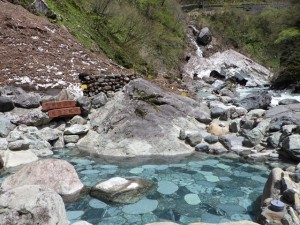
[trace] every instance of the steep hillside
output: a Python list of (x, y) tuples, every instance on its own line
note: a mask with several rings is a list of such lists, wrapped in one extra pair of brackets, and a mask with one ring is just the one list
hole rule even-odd
[(103, 54), (95, 54), (87, 50), (80, 42), (73, 38), (65, 28), (49, 22), (46, 18), (36, 16), (29, 12), (19, 5), (14, 5), (6, 1), (0, 1), (0, 85), (11, 85), (22, 86), (33, 89), (46, 87), (63, 87), (67, 86), (71, 83), (79, 83), (77, 75), (81, 72), (100, 73), (109, 73), (113, 72), (118, 73), (125, 71), (122, 67), (115, 64)]

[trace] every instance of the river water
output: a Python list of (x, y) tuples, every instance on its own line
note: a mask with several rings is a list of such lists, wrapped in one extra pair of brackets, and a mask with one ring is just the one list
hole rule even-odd
[(76, 168), (81, 180), (85, 185), (90, 187), (98, 182), (114, 177), (142, 177), (153, 181), (157, 183), (158, 187), (154, 192), (150, 193), (137, 203), (126, 205), (115, 205), (103, 202), (86, 195), (81, 197), (79, 200), (72, 203), (66, 204), (68, 219), (72, 222), (80, 220), (85, 220), (93, 224), (100, 225), (116, 224), (120, 225), (145, 224), (150, 222), (165, 221), (173, 221), (183, 225), (198, 221), (216, 223), (230, 221), (247, 220), (251, 220), (255, 221), (259, 207), (259, 196), (261, 195), (270, 170), (268, 166), (263, 164), (251, 164), (239, 161), (236, 157), (228, 158), (213, 156), (197, 153), (194, 155), (177, 161), (164, 164), (156, 164), (149, 162), (145, 164), (137, 165), (127, 165), (123, 161), (122, 165), (104, 163), (98, 160), (95, 161), (87, 156), (82, 156), (75, 150), (69, 150), (65, 149), (55, 153), (55, 157), (67, 160)]

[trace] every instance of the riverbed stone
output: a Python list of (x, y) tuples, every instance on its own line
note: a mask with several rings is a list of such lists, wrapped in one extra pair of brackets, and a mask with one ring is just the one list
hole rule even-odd
[(122, 211), (128, 214), (143, 214), (148, 213), (153, 211), (157, 208), (158, 204), (158, 201), (156, 200), (143, 199), (133, 204), (127, 205), (122, 208)]
[(271, 133), (271, 134), (267, 139), (268, 146), (272, 148), (277, 148), (279, 145), (282, 134), (281, 132), (274, 132), (276, 133)]
[(197, 132), (192, 132), (187, 134), (185, 139), (186, 143), (193, 147), (194, 147), (198, 144), (201, 143), (202, 139), (202, 137), (201, 133), (196, 131)]
[(10, 189), (6, 191), (0, 195), (0, 212), (1, 210), (0, 218), (1, 224), (13, 224), (17, 225), (32, 224), (49, 224), (64, 225), (68, 225), (68, 221), (66, 215), (65, 207), (62, 199), (57, 193), (52, 190), (48, 188), (36, 185), (25, 185), (23, 186), (17, 187)]
[(37, 93), (30, 92), (32, 93), (28, 93), (21, 95), (15, 96), (13, 99), (15, 106), (18, 107), (30, 109), (31, 108), (36, 108), (40, 106), (41, 96)]
[(64, 142), (67, 143), (77, 143), (80, 138), (79, 135), (64, 135)]
[(240, 130), (240, 119), (235, 119), (231, 121), (229, 125), (229, 131), (233, 133), (238, 133)]
[(0, 116), (0, 137), (7, 137), (7, 136), (11, 130), (12, 131), (15, 127), (16, 126), (12, 124), (9, 119), (8, 120), (5, 116), (1, 115)]
[(296, 134), (289, 136), (285, 138), (282, 142), (282, 149), (284, 151), (280, 153), (286, 154), (294, 160), (298, 161), (299, 163), (300, 159), (300, 135)]
[(204, 139), (207, 143), (212, 144), (216, 143), (217, 141), (218, 143), (218, 138), (219, 140), (218, 136), (212, 135), (207, 135), (209, 136), (205, 136)]
[(238, 105), (243, 107), (249, 111), (253, 109), (267, 109), (271, 102), (271, 95), (266, 92), (262, 92), (260, 93), (256, 93), (250, 94), (243, 98), (237, 101)]
[(7, 139), (3, 138), (0, 138), (0, 150), (6, 150), (8, 146), (8, 143)]
[(154, 189), (156, 185), (152, 181), (140, 178), (127, 178), (115, 177), (108, 180), (98, 183), (91, 188), (90, 195), (96, 198), (107, 202), (122, 203), (128, 204), (130, 203), (134, 203), (138, 201), (146, 195), (146, 194)]
[(99, 209), (102, 208), (106, 208), (108, 205), (104, 202), (101, 201), (97, 199), (93, 199), (89, 201), (89, 205), (93, 208)]
[(15, 151), (6, 150), (4, 153), (4, 159), (3, 157), (5, 168), (9, 168), (14, 167), (25, 164), (33, 162), (38, 160), (38, 158), (31, 150), (27, 150)]
[(255, 146), (259, 144), (266, 134), (267, 130), (268, 130), (270, 125), (271, 119), (268, 119), (261, 121), (256, 127), (249, 131), (244, 133), (244, 136), (245, 138), (243, 142), (243, 145), (247, 147), (251, 147)]
[(242, 145), (244, 138), (245, 137), (237, 136), (234, 134), (226, 134), (228, 135), (221, 136), (219, 137), (219, 141), (227, 150), (231, 151), (231, 150), (239, 147), (242, 146)]
[(18, 141), (10, 142), (8, 144), (8, 148), (13, 151), (24, 150), (28, 150), (30, 145), (30, 142), (27, 140), (16, 140)]
[(86, 134), (89, 130), (89, 125), (85, 125), (75, 124), (65, 129), (64, 134), (67, 135), (77, 135)]
[(226, 112), (227, 109), (223, 108), (224, 107), (215, 106), (211, 108), (211, 117), (213, 118), (217, 118), (219, 117)]
[(299, 101), (295, 99), (291, 99), (287, 98), (288, 99), (283, 99), (278, 102), (278, 105), (286, 105), (295, 104), (299, 103)]
[(160, 181), (159, 180), (158, 185), (157, 191), (162, 194), (167, 195), (169, 195), (175, 193), (178, 189), (179, 187), (177, 185), (170, 181)]
[(200, 143), (201, 144), (196, 145), (195, 147), (195, 151), (204, 152), (209, 152), (209, 145)]
[(201, 203), (201, 201), (198, 195), (196, 194), (188, 194), (184, 196), (184, 200), (185, 200), (187, 204), (192, 205), (197, 205)]
[(10, 176), (5, 179), (1, 186), (3, 190), (8, 190), (12, 188), (24, 185), (40, 185), (48, 187), (52, 189), (62, 196), (66, 200), (70, 200), (74, 198), (79, 194), (83, 187), (83, 185), (79, 179), (75, 169), (71, 164), (66, 161), (57, 159), (44, 159), (26, 165), (21, 169), (13, 175)]
[(7, 112), (13, 110), (15, 106), (11, 98), (3, 96), (0, 96), (0, 112)]

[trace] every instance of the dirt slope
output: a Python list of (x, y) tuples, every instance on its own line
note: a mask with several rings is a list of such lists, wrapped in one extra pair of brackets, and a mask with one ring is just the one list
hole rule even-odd
[(76, 40), (70, 35), (66, 28), (51, 23), (45, 18), (34, 15), (18, 5), (14, 5), (4, 0), (0, 0), (0, 86), (8, 85), (21, 86), (31, 89), (56, 88), (66, 87), (71, 83), (79, 83), (77, 75), (81, 72), (86, 72), (98, 74), (102, 71), (110, 73), (120, 73), (125, 71), (122, 67), (115, 64), (103, 54), (99, 53), (95, 54), (86, 49)]

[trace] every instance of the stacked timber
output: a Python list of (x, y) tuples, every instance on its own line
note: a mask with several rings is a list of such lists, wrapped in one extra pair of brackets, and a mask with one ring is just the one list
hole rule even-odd
[(102, 92), (106, 94), (111, 91), (116, 92), (120, 90), (128, 83), (132, 80), (136, 79), (136, 75), (134, 74), (120, 75), (122, 74), (114, 75), (93, 75), (85, 73), (81, 73), (80, 75), (79, 73), (79, 78), (82, 84), (83, 91), (85, 96), (87, 96), (91, 97), (98, 94)]

